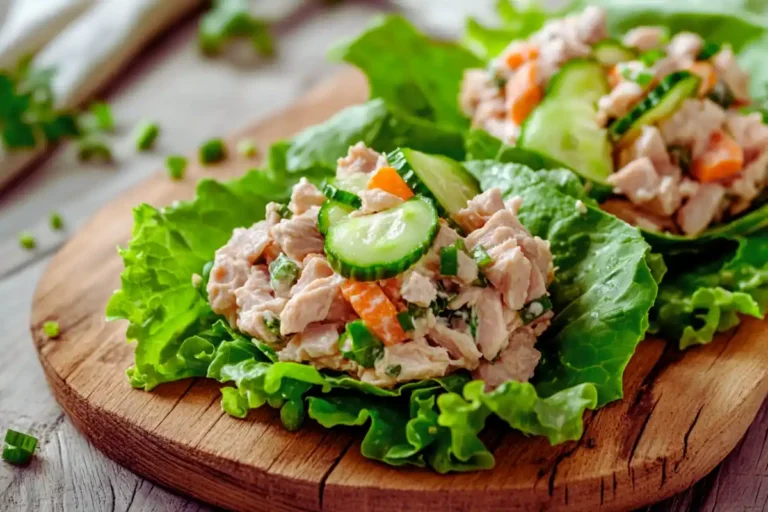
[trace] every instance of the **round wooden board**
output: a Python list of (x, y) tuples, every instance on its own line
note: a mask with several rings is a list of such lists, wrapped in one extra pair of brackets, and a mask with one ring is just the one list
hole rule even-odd
[[(679, 492), (707, 474), (732, 450), (755, 416), (768, 390), (768, 330), (763, 322), (750, 319), (712, 344), (682, 353), (656, 339), (641, 343), (625, 374), (625, 398), (585, 417), (585, 433), (581, 441), (552, 447), (542, 438), (527, 438), (502, 428), (489, 428), (485, 440), (498, 462), (492, 471), (445, 475), (409, 468), (393, 468), (364, 459), (359, 452), (360, 429), (324, 429), (312, 424), (293, 434), (283, 429), (274, 410), (266, 408), (252, 412), (246, 420), (231, 419), (220, 411), (218, 385), (204, 380), (187, 380), (163, 386), (151, 393), (131, 389), (123, 372), (132, 362), (133, 347), (125, 343), (125, 323), (105, 323), (103, 306), (118, 285), (122, 264), (114, 249), (128, 240), (132, 224), (131, 207), (142, 202), (161, 205), (192, 196), (196, 179), (204, 175), (226, 178), (241, 173), (254, 163), (235, 159), (213, 170), (191, 169), (187, 179), (177, 184), (162, 174), (117, 198), (94, 217), (53, 259), (34, 296), (31, 330), (52, 391), (77, 427), (102, 451), (131, 470), (181, 492), (222, 507), (241, 510), (478, 510), (510, 509), (618, 510), (654, 502)], [(246, 132), (262, 146), (323, 120), (344, 106), (365, 100), (365, 81), (356, 73), (344, 72), (322, 85), (290, 109)], [(46, 320), (59, 320), (63, 334), (51, 341), (40, 333)]]

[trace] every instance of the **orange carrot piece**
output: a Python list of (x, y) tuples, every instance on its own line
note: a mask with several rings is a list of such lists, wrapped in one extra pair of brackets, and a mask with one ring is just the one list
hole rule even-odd
[(712, 64), (708, 62), (701, 61), (699, 62), (695, 62), (689, 67), (689, 71), (702, 79), (699, 87), (698, 94), (701, 97), (707, 95), (714, 87), (717, 81), (717, 76), (714, 68)]
[(608, 78), (609, 86), (613, 89), (622, 81), (622, 77), (616, 64), (609, 69)]
[(380, 280), (379, 284), (385, 294), (395, 306), (399, 313), (408, 309), (406, 303), (402, 300), (400, 291), (401, 285), (401, 280), (396, 277), (381, 281)]
[(393, 167), (381, 167), (373, 174), (368, 183), (367, 189), (381, 189), (404, 200), (411, 198), (414, 194), (405, 182)]
[(541, 88), (537, 85), (538, 67), (535, 61), (531, 61), (522, 65), (507, 84), (505, 89), (508, 108), (508, 116), (516, 125), (521, 125), (530, 113), (540, 102), (542, 98), (542, 93)]
[(505, 62), (510, 69), (517, 69), (526, 62), (534, 60), (539, 57), (539, 51), (538, 47), (532, 44), (523, 42), (516, 45), (508, 52), (505, 58)]
[(404, 341), (407, 337), (397, 318), (397, 309), (376, 282), (365, 282), (345, 281), (341, 287), (342, 294), (365, 324), (387, 346), (398, 344)]
[(728, 178), (740, 172), (743, 168), (744, 159), (743, 150), (736, 141), (722, 130), (716, 130), (710, 137), (709, 144), (706, 151), (692, 162), (691, 172), (699, 181), (706, 183)]

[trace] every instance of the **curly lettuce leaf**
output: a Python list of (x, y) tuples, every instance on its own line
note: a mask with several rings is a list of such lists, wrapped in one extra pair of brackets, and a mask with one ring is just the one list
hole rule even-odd
[(483, 60), (488, 61), (500, 54), (511, 41), (526, 38), (541, 28), (548, 19), (553, 16), (542, 8), (540, 3), (529, 1), (497, 0), (496, 6), (501, 25), (497, 27), (485, 27), (473, 18), (468, 18), (461, 43)]
[(482, 60), (462, 47), (450, 43), (433, 41), (420, 32), (401, 16), (387, 16), (378, 19), (358, 37), (334, 49), (332, 55), (360, 68), (368, 77), (372, 98), (381, 98), (390, 106), (405, 113), (431, 121), (443, 127), (467, 130), (469, 122), (459, 110), (457, 100), (464, 69), (483, 66)]
[(648, 327), (648, 315), (659, 288), (648, 263), (650, 248), (637, 230), (589, 204), (577, 207), (575, 198), (554, 187), (544, 172), (537, 172), (519, 164), (506, 164), (493, 161), (467, 162), (467, 167), (478, 179), (483, 190), (498, 186), (505, 197), (522, 196), (524, 200), (518, 217), (533, 234), (549, 241), (557, 269), (554, 282), (549, 287), (556, 314), (551, 326), (538, 343), (544, 357), (536, 373), (537, 390), (545, 396), (585, 383), (594, 383), (597, 389), (599, 406), (622, 397), (622, 377), (625, 368)]
[(768, 235), (762, 234), (741, 239), (736, 251), (727, 251), (725, 257), (691, 268), (689, 258), (677, 263), (680, 268), (673, 269), (660, 286), (659, 295), (652, 314), (654, 330), (668, 338), (678, 340), (681, 349), (710, 342), (716, 333), (723, 332), (740, 324), (740, 314), (763, 318), (768, 307)]

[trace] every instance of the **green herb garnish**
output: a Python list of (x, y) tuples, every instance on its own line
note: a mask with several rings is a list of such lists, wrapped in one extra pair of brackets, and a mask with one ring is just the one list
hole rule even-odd
[(227, 154), (226, 146), (222, 139), (218, 138), (214, 138), (207, 141), (200, 147), (199, 152), (200, 161), (205, 165), (219, 162), (225, 159)]
[(398, 364), (396, 365), (390, 365), (386, 367), (385, 373), (389, 376), (393, 378), (397, 378), (400, 374), (402, 370), (402, 366)]
[(105, 162), (111, 162), (113, 158), (112, 152), (106, 141), (99, 137), (94, 135), (89, 135), (78, 140), (78, 158), (82, 161), (88, 161), (99, 160)]
[(43, 331), (45, 335), (49, 338), (57, 338), (60, 334), (60, 324), (56, 321), (46, 321), (43, 326)]
[(10, 429), (5, 434), (2, 456), (3, 460), (14, 465), (22, 465), (28, 463), (37, 447), (38, 441), (35, 437)]
[(138, 151), (147, 151), (152, 149), (160, 132), (159, 126), (155, 122), (143, 121), (137, 128), (135, 133), (136, 147)]
[(473, 257), (479, 268), (484, 268), (488, 266), (493, 262), (492, 258), (486, 250), (483, 245), (477, 245), (473, 251)]
[(83, 132), (110, 132), (114, 131), (115, 125), (114, 119), (112, 114), (111, 107), (106, 103), (100, 102), (96, 102), (91, 104), (88, 111), (80, 115), (78, 119), (78, 125)]
[(397, 314), (397, 318), (400, 324), (404, 331), (408, 332), (414, 330), (415, 328), (412, 315), (407, 311), (404, 311)]
[(182, 156), (176, 155), (171, 155), (166, 158), (166, 164), (167, 170), (169, 175), (172, 179), (177, 180), (183, 179), (188, 162), (186, 158)]
[(237, 152), (241, 155), (248, 158), (252, 158), (258, 155), (258, 150), (255, 144), (252, 140), (248, 139), (242, 139), (237, 144)]
[(49, 224), (52, 230), (61, 230), (63, 227), (63, 220), (60, 214), (55, 212), (51, 212), (49, 219)]
[(37, 244), (36, 245), (36, 240), (30, 233), (24, 232), (19, 235), (19, 243), (22, 248), (27, 250), (31, 250), (35, 248)]
[(701, 61), (708, 60), (715, 56), (721, 50), (721, 46), (719, 43), (711, 42), (705, 42), (702, 48), (697, 56), (697, 60)]
[(213, 55), (220, 53), (226, 44), (235, 39), (242, 38), (250, 39), (254, 49), (260, 54), (269, 56), (274, 54), (274, 44), (267, 23), (251, 14), (248, 0), (214, 0), (212, 9), (203, 16), (199, 28), (198, 37), (200, 49), (206, 54)]

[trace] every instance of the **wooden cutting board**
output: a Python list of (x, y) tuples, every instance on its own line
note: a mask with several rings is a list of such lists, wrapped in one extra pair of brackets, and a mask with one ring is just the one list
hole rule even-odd
[[(245, 421), (228, 417), (220, 410), (218, 384), (203, 380), (188, 380), (161, 386), (151, 393), (131, 389), (123, 372), (132, 362), (133, 347), (125, 343), (125, 323), (105, 323), (103, 310), (112, 291), (118, 287), (122, 264), (114, 248), (129, 239), (132, 222), (131, 207), (143, 202), (161, 206), (193, 195), (195, 180), (204, 176), (233, 177), (255, 164), (237, 157), (211, 170), (192, 166), (186, 180), (174, 183), (161, 173), (107, 205), (53, 258), (34, 295), (31, 331), (53, 393), (79, 429), (103, 452), (129, 469), (169, 487), (218, 506), (241, 510), (488, 510), (501, 509), (616, 510), (651, 503), (677, 493), (707, 474), (730, 452), (749, 426), (768, 392), (768, 324), (750, 318), (709, 345), (682, 353), (658, 340), (646, 340), (639, 347), (625, 374), (625, 399), (586, 416), (583, 439), (552, 447), (542, 438), (528, 438), (499, 426), (489, 429), (484, 440), (496, 457), (497, 467), (491, 471), (446, 475), (410, 468), (395, 469), (363, 458), (358, 451), (363, 429), (324, 429), (312, 424), (293, 434), (282, 429), (277, 412), (267, 407), (252, 412)], [(324, 83), (290, 109), (244, 132), (264, 147), (367, 97), (364, 78), (349, 70)], [(46, 320), (59, 320), (63, 334), (50, 341), (40, 331)]]

